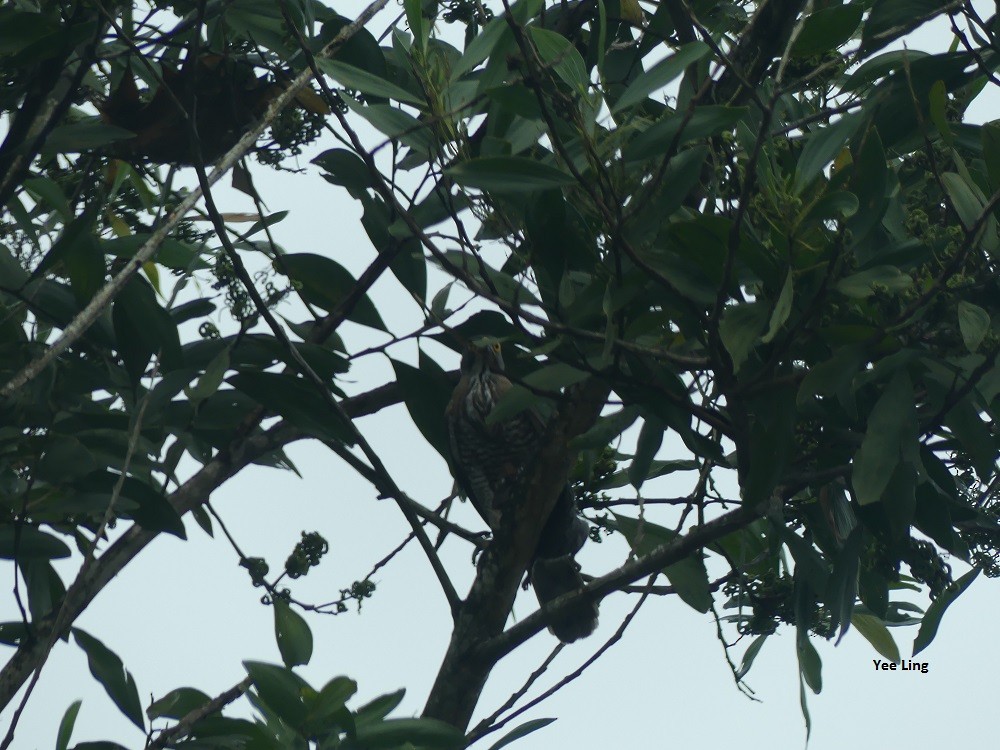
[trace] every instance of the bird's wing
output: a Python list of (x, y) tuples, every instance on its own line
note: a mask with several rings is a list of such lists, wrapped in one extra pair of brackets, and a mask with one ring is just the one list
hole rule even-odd
[(467, 377), (463, 376), (454, 391), (445, 412), (449, 438), (449, 459), (453, 476), (460, 490), (471, 502), (488, 526), (493, 529), (497, 521), (492, 507), (493, 499), (489, 481), (480, 468), (480, 458), (475, 451), (475, 443), (486, 438), (480, 434), (482, 427), (473, 423), (465, 412), (465, 402), (470, 385)]

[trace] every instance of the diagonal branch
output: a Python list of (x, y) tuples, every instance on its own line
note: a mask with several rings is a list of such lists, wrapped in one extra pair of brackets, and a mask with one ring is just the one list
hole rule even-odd
[(476, 658), (495, 662), (545, 628), (549, 622), (583, 600), (597, 600), (663, 568), (680, 561), (709, 544), (745, 526), (765, 514), (766, 507), (751, 508), (744, 505), (704, 524), (693, 528), (687, 533), (659, 546), (650, 552), (592, 581), (579, 591), (561, 596), (499, 635), (482, 644), (475, 654)]
[(548, 689), (527, 703), (497, 722), (498, 715), (492, 716), (477, 725), (469, 735), (467, 739), (472, 743), (494, 731), (498, 730), (516, 718), (548, 698), (579, 677), (594, 663), (615, 644), (619, 642), (627, 629), (648, 597), (657, 573), (652, 573), (649, 578), (642, 595), (611, 637), (590, 657), (574, 670)]
[[(54, 614), (33, 623), (30, 636), (25, 638), (0, 672), (0, 709), (6, 707), (28, 678), (46, 660), (45, 643), (48, 636), (61, 637), (68, 633), (68, 628), (112, 579), (157, 536), (158, 532), (146, 530), (135, 524), (106, 549), (90, 568), (89, 572), (68, 590), (60, 610), (65, 610), (62, 627), (55, 629)], [(309, 436), (284, 422), (280, 422), (269, 430), (238, 437), (173, 492), (168, 499), (178, 514), (182, 515), (206, 502), (212, 493), (230, 478), (264, 455)], [(401, 390), (396, 382), (345, 400), (342, 404), (344, 413), (353, 418), (373, 413), (402, 399)]]
[(470, 592), (460, 607), (447, 651), (430, 693), (423, 715), (443, 720), (462, 730), (467, 726), (489, 674), (501, 654), (494, 656), (483, 651), (482, 646), (500, 635), (516, 595), (520, 581), (535, 550), (544, 524), (565, 484), (576, 453), (569, 446), (570, 440), (590, 427), (597, 418), (609, 395), (610, 385), (593, 377), (570, 392), (550, 425), (519, 502), (503, 518), (494, 541), (483, 556)]
[[(92, 299), (63, 330), (61, 335), (41, 356), (30, 362), (10, 379), (0, 390), (0, 398), (8, 397), (39, 374), (63, 352), (82, 336), (104, 311), (118, 293), (145, 262), (151, 259), (163, 242), (203, 195), (203, 187), (198, 187), (185, 197), (146, 242), (112, 279), (94, 295)], [(219, 181), (254, 144), (275, 118), (313, 78), (312, 70), (304, 69), (271, 104), (262, 119), (245, 134), (219, 161), (207, 178), (209, 187)], [(389, 0), (375, 0), (360, 13), (355, 21), (344, 26), (337, 35), (318, 55), (324, 57), (331, 55), (353, 36), (387, 4)]]
[(185, 737), (189, 734), (195, 723), (208, 716), (219, 711), (226, 706), (240, 698), (252, 684), (252, 679), (248, 677), (203, 705), (191, 711), (183, 717), (174, 725), (160, 732), (156, 739), (146, 746), (152, 750), (163, 748)]

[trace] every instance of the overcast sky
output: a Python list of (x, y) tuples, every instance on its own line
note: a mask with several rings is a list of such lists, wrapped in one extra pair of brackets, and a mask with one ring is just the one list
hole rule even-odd
[[(674, 597), (649, 599), (619, 643), (575, 682), (510, 726), (532, 718), (555, 716), (559, 721), (512, 746), (524, 750), (560, 747), (709, 747), (737, 742), (744, 748), (798, 747), (804, 743), (794, 631), (786, 628), (767, 642), (747, 680), (760, 702), (748, 700), (735, 688), (710, 615), (700, 615)], [(243, 659), (279, 662), (271, 616), (224, 537), (209, 538), (187, 518), (188, 542), (163, 535), (102, 592), (76, 624), (103, 640), (135, 675), (143, 702), (188, 684), (214, 696), (244, 678)], [(838, 647), (814, 638), (824, 662), (822, 695), (809, 697), (813, 750), (842, 747), (845, 739), (863, 748), (890, 739), (895, 746), (958, 746), (996, 736), (992, 687), (1000, 662), (993, 632), (998, 613), (995, 582), (980, 577), (948, 613), (934, 643), (917, 658), (930, 664), (928, 672), (876, 672), (872, 660), (881, 657), (854, 631)], [(392, 501), (376, 501), (373, 489), (323, 447), (301, 442), (288, 450), (303, 476), (253, 466), (211, 498), (245, 553), (266, 558), (278, 570), (303, 529), (320, 531), (332, 548), (321, 566), (293, 586), (296, 598), (326, 602), (361, 576), (408, 532)], [(339, 673), (353, 677), (361, 687), (354, 705), (404, 686), (408, 693), (396, 716), (419, 715), (451, 631), (446, 603), (419, 547), (412, 545), (377, 575), (378, 591), (362, 610), (334, 617), (308, 616), (316, 641), (312, 663), (300, 673), (316, 687)], [(271, 211), (292, 211), (274, 230), (287, 251), (328, 254), (358, 274), (374, 255), (360, 226), (358, 205), (314, 175), (298, 176), (257, 169), (257, 185)], [(52, 748), (60, 715), (73, 700), (84, 699), (73, 741), (113, 739), (129, 747), (141, 747), (144, 738), (120, 715), (89, 672), (79, 647), (60, 642), (55, 648), (19, 726), (14, 748)], [(404, 491), (433, 507), (452, 489), (445, 462), (420, 438), (401, 405), (358, 422)], [(511, 654), (491, 676), (474, 722), (495, 710), (557, 643), (547, 632)], [(612, 634), (637, 598), (619, 593), (601, 603), (601, 626), (593, 637), (567, 647), (529, 695), (534, 696), (587, 658)], [(371, 293), (391, 330), (405, 334), (420, 322), (419, 310), (388, 274)], [(628, 551), (619, 537), (600, 545), (588, 544), (580, 557), (586, 573), (599, 574), (623, 562)], [(348, 372), (348, 392), (361, 392), (392, 378), (385, 358), (371, 357)], [(450, 540), (442, 553), (461, 593), (475, 574), (468, 545)], [(351, 351), (384, 340), (367, 329), (347, 324), (343, 332)], [(691, 487), (683, 478), (667, 478), (645, 486), (647, 496), (681, 494)], [(924, 30), (912, 47), (947, 46), (951, 35), (942, 27)], [(224, 211), (253, 211), (247, 197), (222, 189)], [(901, 652), (908, 657), (916, 628), (894, 629)], [(20, 619), (11, 596), (0, 597), (0, 620)], [(531, 592), (520, 597), (513, 616), (528, 615), (537, 605)], [(458, 366), (453, 354), (431, 344), (427, 350), (448, 368)], [(995, 107), (987, 100), (977, 104), (974, 120), (993, 120)], [(457, 518), (473, 528), (483, 528), (474, 511), (463, 505)], [(415, 364), (415, 347), (406, 343), (392, 352)], [(77, 560), (59, 563), (65, 581), (71, 580)], [(677, 444), (666, 440), (660, 458), (678, 454)], [(12, 566), (1, 566), (6, 581), (12, 582)], [(487, 748), (503, 731), (476, 746)]]

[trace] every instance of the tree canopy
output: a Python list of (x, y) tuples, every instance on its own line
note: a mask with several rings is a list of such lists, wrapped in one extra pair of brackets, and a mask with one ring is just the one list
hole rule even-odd
[[(1000, 248), (1000, 125), (967, 122), (967, 107), (998, 83), (998, 16), (983, 17), (972, 2), (619, 0), (375, 1), (351, 19), (318, 0), (156, 0), (152, 3), (16, 0), (0, 9), (0, 106), (6, 122), (0, 162), (0, 554), (9, 563), (19, 619), (1, 624), (0, 704), (13, 718), (4, 747), (52, 649), (80, 647), (101, 686), (154, 747), (336, 748), (459, 747), (492, 736), (500, 717), (469, 727), (483, 687), (497, 663), (582, 598), (672, 596), (721, 629), (739, 686), (765, 640), (781, 628), (794, 629), (807, 727), (806, 691), (820, 692), (822, 664), (813, 643), (857, 631), (887, 661), (902, 658), (891, 629), (913, 624), (914, 656), (931, 644), (946, 609), (979, 574), (998, 575), (999, 511), (996, 483), (1000, 287), (994, 255)], [(330, 449), (332, 473), (356, 473), (397, 506), (417, 544), (440, 586), (427, 600), (451, 615), (450, 641), (421, 718), (390, 718), (400, 695), (348, 706), (358, 684), (344, 676), (311, 686), (294, 669), (311, 659), (314, 604), (296, 597), (296, 580), (321, 563), (328, 546), (321, 529), (307, 531), (284, 563), (233, 553), (273, 610), (281, 664), (246, 661), (247, 678), (217, 697), (184, 685), (144, 706), (133, 677), (108, 643), (76, 626), (78, 618), (137, 554), (160, 537), (219, 532), (210, 494), (252, 464), (295, 471), (284, 448), (307, 439)], [(486, 337), (500, 341), (513, 387), (490, 416), (499, 421), (531, 408), (547, 417), (546, 439), (503, 526), (489, 539), (387, 468), (359, 420), (400, 404), (447, 467), (449, 443), (443, 416), (463, 349)], [(589, 573), (586, 587), (511, 625), (508, 616), (543, 525), (568, 478), (595, 539), (629, 544), (626, 564)], [(255, 187), (272, 170), (292, 171), (306, 189), (358, 206), (371, 260), (354, 275), (328, 246), (280, 247), (271, 230), (296, 212), (269, 212)], [(405, 330), (387, 325), (369, 292), (388, 277), (419, 312)], [(442, 543), (477, 552), (470, 590), (457, 590)], [(951, 25), (948, 51), (921, 51), (909, 34), (928, 21)], [(247, 215), (220, 211), (212, 194), (224, 177), (257, 208)], [(323, 607), (335, 612), (379, 593), (369, 576)], [(389, 357), (383, 381), (354, 381), (358, 363)], [(68, 748), (79, 703), (64, 713), (57, 747)], [(899, 597), (902, 589), (929, 593), (926, 612)], [(231, 704), (246, 694), (256, 720), (234, 717)], [(529, 721), (506, 735), (510, 742), (542, 726)], [(634, 452), (620, 437), (637, 433)]]

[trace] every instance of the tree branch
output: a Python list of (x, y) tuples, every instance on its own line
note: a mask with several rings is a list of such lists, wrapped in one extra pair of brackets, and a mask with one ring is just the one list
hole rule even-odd
[[(170, 233), (203, 196), (203, 189), (198, 187), (185, 197), (135, 254), (126, 261), (122, 269), (96, 293), (87, 305), (70, 321), (56, 340), (41, 356), (30, 362), (10, 379), (0, 390), (0, 398), (8, 397), (39, 374), (63, 352), (79, 339), (106, 309), (117, 294), (146, 261), (150, 260)], [(259, 123), (252, 127), (218, 162), (216, 168), (206, 177), (209, 187), (221, 179), (252, 146), (275, 118), (313, 78), (312, 70), (304, 69), (270, 105)], [(387, 4), (388, 0), (375, 0), (360, 13), (355, 21), (344, 26), (337, 35), (318, 55), (322, 57), (331, 55), (360, 30), (379, 11)]]
[(183, 738), (189, 734), (194, 724), (239, 699), (252, 684), (252, 678), (248, 677), (200, 707), (193, 710), (180, 719), (176, 724), (160, 732), (156, 739), (146, 745), (148, 749), (153, 750), (166, 747), (170, 743)]
[(495, 662), (545, 628), (550, 621), (584, 600), (599, 600), (608, 594), (679, 561), (726, 535), (744, 527), (764, 514), (765, 507), (752, 508), (742, 506), (692, 529), (685, 534), (657, 547), (649, 553), (591, 581), (581, 590), (559, 597), (499, 635), (483, 643), (476, 651), (475, 658)]
[[(23, 640), (0, 672), (0, 709), (5, 707), (29, 677), (45, 660), (44, 644), (52, 633), (57, 638), (64, 636), (70, 626), (109, 582), (159, 534), (134, 524), (95, 561), (86, 576), (67, 591), (64, 600), (65, 614), (60, 628), (56, 629), (53, 615), (32, 624), (31, 634)], [(283, 421), (267, 431), (237, 438), (225, 450), (221, 451), (171, 494), (168, 500), (181, 516), (207, 501), (211, 494), (228, 479), (262, 456), (308, 436), (300, 430)], [(372, 413), (401, 400), (400, 388), (396, 382), (343, 401), (342, 406), (344, 413), (353, 418)]]
[(610, 391), (609, 385), (595, 378), (572, 390), (549, 426), (541, 449), (526, 483), (525, 492), (502, 518), (493, 542), (483, 556), (469, 594), (459, 609), (449, 646), (430, 693), (423, 715), (443, 720), (463, 730), (467, 726), (489, 674), (499, 657), (484, 653), (482, 646), (499, 636), (508, 617), (522, 577), (534, 553), (544, 524), (564, 486), (576, 453), (569, 448), (569, 440), (589, 428), (599, 415)]

